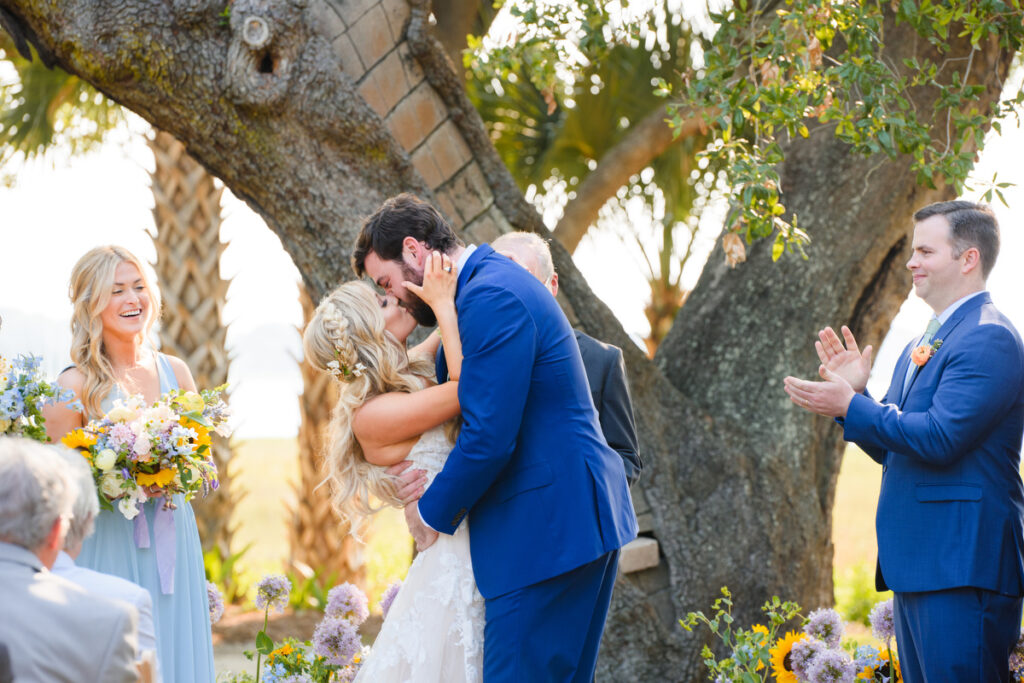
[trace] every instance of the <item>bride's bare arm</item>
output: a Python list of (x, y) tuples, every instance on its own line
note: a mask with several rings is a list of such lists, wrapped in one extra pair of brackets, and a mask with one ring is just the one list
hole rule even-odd
[[(434, 252), (427, 256), (424, 266), (423, 285), (419, 286), (409, 282), (403, 282), (404, 286), (415, 294), (431, 307), (437, 319), (446, 358), (450, 380), (457, 381), (461, 374), (462, 350), (454, 299), (457, 286), (457, 272), (449, 257), (438, 252)], [(436, 343), (433, 351), (436, 353)]]
[(367, 461), (374, 465), (389, 466), (400, 462), (406, 457), (420, 435), (432, 428), (444, 423), (459, 413), (458, 394), (458, 383), (453, 381), (411, 393), (391, 392), (375, 397), (364, 404), (354, 413), (352, 428)]

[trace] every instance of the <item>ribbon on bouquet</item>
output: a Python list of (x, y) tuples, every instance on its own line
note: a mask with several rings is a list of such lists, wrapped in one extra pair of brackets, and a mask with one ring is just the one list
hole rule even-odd
[[(162, 594), (173, 594), (176, 554), (176, 531), (173, 510), (158, 502), (154, 507), (155, 515), (153, 526), (155, 541), (154, 551), (156, 555), (157, 564)], [(134, 541), (137, 548), (149, 548), (151, 545), (145, 505), (143, 505), (134, 520)]]

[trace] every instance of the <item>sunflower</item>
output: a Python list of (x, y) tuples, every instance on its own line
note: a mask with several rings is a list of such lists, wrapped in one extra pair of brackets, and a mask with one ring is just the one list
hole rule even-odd
[(779, 639), (770, 651), (772, 669), (773, 669), (777, 683), (800, 683), (792, 670), (791, 651), (795, 643), (805, 638), (806, 634), (790, 631), (784, 637)]
[(89, 448), (97, 443), (98, 437), (94, 434), (80, 428), (72, 431), (67, 434), (61, 439), (61, 443), (69, 448)]
[(176, 471), (171, 468), (166, 468), (152, 474), (139, 472), (136, 476), (136, 482), (141, 486), (154, 486), (163, 487), (170, 483), (174, 478)]

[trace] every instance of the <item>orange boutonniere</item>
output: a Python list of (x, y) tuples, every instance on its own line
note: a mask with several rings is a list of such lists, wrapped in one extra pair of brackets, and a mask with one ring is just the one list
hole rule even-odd
[(911, 354), (911, 359), (914, 364), (920, 367), (924, 366), (941, 346), (943, 342), (939, 339), (934, 341), (931, 345), (922, 345), (914, 348)]

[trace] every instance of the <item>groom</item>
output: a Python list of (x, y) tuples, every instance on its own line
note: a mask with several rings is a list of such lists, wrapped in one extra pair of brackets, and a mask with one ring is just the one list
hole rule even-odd
[[(421, 284), (425, 259), (433, 250), (448, 254), (458, 267), (457, 309), (464, 357), (458, 391), (463, 420), (461, 433), (442, 470), (418, 502), (419, 516), (406, 514), (419, 547), (430, 545), (437, 532), (451, 534), (468, 515), (473, 566), (478, 587), (486, 602), (484, 673), (485, 681), (591, 681), (617, 568), (618, 549), (637, 535), (637, 527), (621, 460), (602, 436), (573, 331), (551, 294), (528, 272), (486, 245), (463, 247), (449, 225), (433, 207), (410, 194), (390, 198), (362, 226), (352, 258), (356, 274), (366, 273), (383, 289), (398, 298), (422, 325), (435, 324), (431, 310), (402, 284)], [(443, 360), (439, 359), (438, 380), (448, 376)]]
[(906, 681), (1009, 681), (1008, 657), (1020, 633), (1024, 577), (1024, 489), (1019, 472), (1024, 419), (1024, 348), (1015, 327), (994, 306), (984, 285), (998, 254), (999, 230), (990, 208), (961, 200), (928, 205), (914, 214), (913, 254), (908, 263), (916, 292), (936, 313), (924, 334), (903, 350), (886, 396), (877, 402), (865, 390), (870, 368), (870, 346), (861, 353), (851, 332), (844, 327), (845, 349), (832, 329), (822, 330), (817, 346), (823, 383), (787, 377), (784, 384), (792, 401), (812, 412), (838, 418), (846, 440), (854, 442), (884, 467), (876, 523), (878, 542), (877, 588), (895, 591), (895, 625), (901, 667)]

